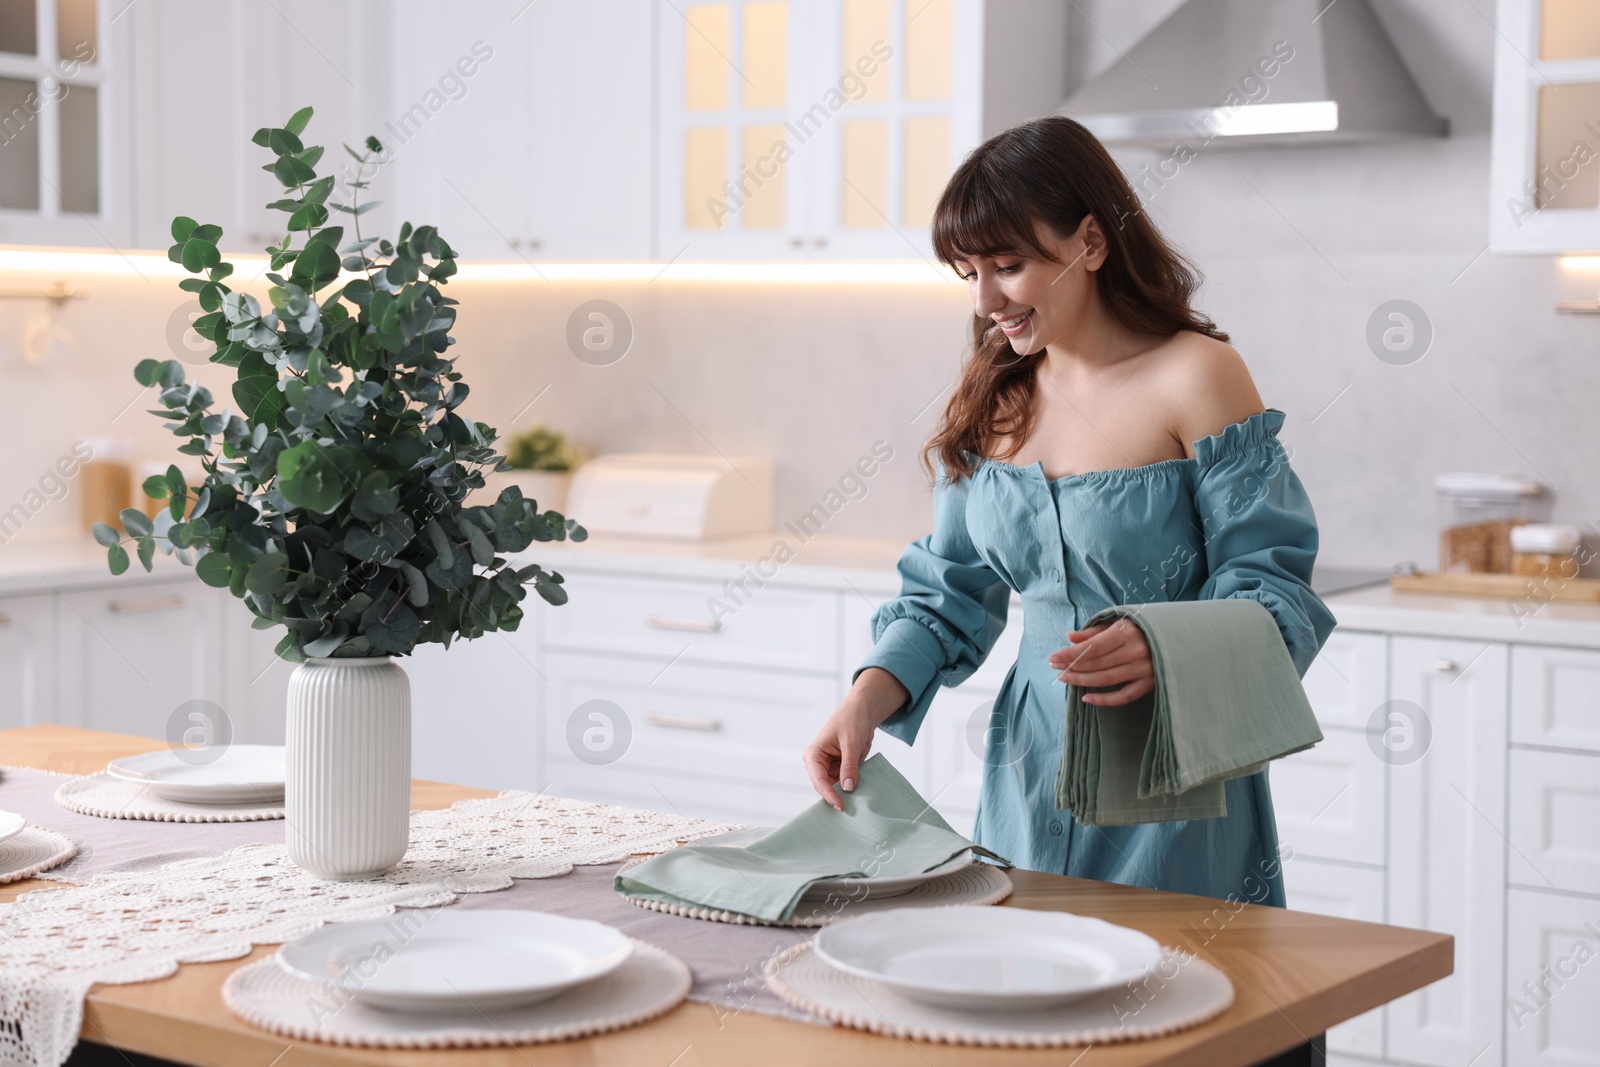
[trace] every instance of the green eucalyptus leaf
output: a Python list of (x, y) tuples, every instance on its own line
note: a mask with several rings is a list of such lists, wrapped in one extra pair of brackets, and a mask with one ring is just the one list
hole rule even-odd
[(302, 134), (314, 112), (312, 106), (307, 106), (296, 111), (283, 126), (285, 130), (295, 135)]
[(137, 538), (153, 533), (153, 524), (150, 517), (138, 509), (128, 508), (121, 511), (119, 516), (125, 530), (129, 535)]
[(147, 387), (155, 385), (159, 380), (162, 369), (162, 362), (152, 359), (144, 359), (139, 361), (135, 368), (135, 377), (139, 384)]
[(119, 575), (126, 572), (130, 565), (130, 559), (126, 549), (119, 544), (108, 547), (108, 563), (110, 571), (113, 575)]
[(268, 552), (257, 558), (249, 567), (245, 580), (245, 589), (263, 596), (274, 596), (282, 590), (290, 577), (286, 568), (288, 557), (284, 552)]
[(92, 526), (92, 533), (96, 541), (103, 546), (109, 547), (119, 544), (122, 536), (113, 528), (104, 522), (95, 522)]
[(283, 451), (277, 461), (278, 489), (289, 502), (321, 514), (331, 513), (357, 486), (362, 475), (360, 453), (349, 446), (335, 445), (323, 446), (310, 439)]

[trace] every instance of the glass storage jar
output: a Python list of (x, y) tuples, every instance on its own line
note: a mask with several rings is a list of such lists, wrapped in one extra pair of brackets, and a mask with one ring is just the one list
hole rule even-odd
[(1513, 528), (1510, 533), (1513, 551), (1512, 564), (1513, 573), (1530, 577), (1545, 577), (1565, 580), (1577, 577), (1580, 563), (1576, 555), (1581, 536), (1579, 528), (1571, 524), (1543, 523), (1527, 523)]
[(1436, 475), (1434, 484), (1438, 502), (1440, 533), (1439, 568), (1440, 573), (1512, 573), (1512, 554), (1510, 531), (1514, 526), (1548, 519), (1551, 501), (1543, 486), (1535, 481), (1485, 473), (1459, 472)]

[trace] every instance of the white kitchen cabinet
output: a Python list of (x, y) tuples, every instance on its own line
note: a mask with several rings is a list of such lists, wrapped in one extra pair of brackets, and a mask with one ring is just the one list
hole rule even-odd
[(1597, 899), (1513, 889), (1508, 892), (1507, 964), (1505, 977), (1506, 1063), (1518, 1067), (1600, 1067), (1600, 979), (1600, 903)]
[[(1291, 909), (1317, 914), (1376, 923), (1385, 922), (1385, 881), (1384, 872), (1319, 861), (1290, 850), (1282, 866), (1287, 902)], [(1380, 1007), (1332, 1028), (1327, 1033), (1328, 1050), (1373, 1057), (1383, 1056), (1385, 1007)]]
[(56, 599), (50, 595), (20, 595), (0, 598), (0, 729), (55, 722), (57, 717)]
[[(59, 592), (57, 613), (60, 666), (60, 720), (63, 724), (165, 739), (170, 719), (191, 701), (207, 701), (188, 710), (210, 718), (225, 698), (222, 681), (224, 650), (220, 594), (190, 576), (165, 580)], [(181, 721), (191, 722), (185, 710)]]
[(1382, 868), (1386, 860), (1387, 783), (1384, 763), (1374, 755), (1365, 732), (1323, 724), (1324, 740), (1310, 749), (1270, 763), (1269, 778), (1280, 840), (1300, 855)]
[(1512, 654), (1511, 695), (1511, 741), (1516, 744), (1600, 752), (1600, 650), (1542, 646), (1514, 646)]
[(125, 179), (134, 111), (128, 76), (133, 68), (131, 23), (115, 18), (121, 5), (97, 0), (19, 0), (7, 5), (0, 33), (0, 114), (6, 116), (0, 142), (0, 244), (127, 247), (132, 239), (133, 188)]
[(556, 794), (644, 805), (735, 820), (755, 818), (784, 822), (816, 798), (800, 762), (800, 753), (835, 706), (833, 675), (776, 675), (768, 670), (722, 667), (644, 657), (549, 650), (542, 668), (548, 680), (542, 727), (546, 773)]
[[(1509, 809), (1509, 882), (1526, 887), (1576, 892), (1600, 897), (1600, 755), (1541, 751), (1513, 748), (1510, 754)], [(1600, 904), (1596, 905), (1596, 916), (1600, 919)]]
[[(354, 175), (355, 163), (341, 146), (359, 147), (370, 133), (388, 142), (385, 125), (392, 117), (388, 92), (393, 18), (378, 0), (278, 0), (264, 4), (208, 0), (163, 0), (158, 4), (130, 5), (118, 21), (131, 27), (135, 53), (133, 94), (138, 103), (132, 131), (133, 181), (117, 180), (138, 190), (135, 245), (163, 249), (171, 243), (170, 222), (178, 214), (223, 226), (222, 250), (259, 252), (284, 235), (287, 214), (264, 207), (284, 195), (275, 177), (260, 168), (276, 157), (250, 140), (256, 129), (280, 125), (302, 106), (316, 111), (302, 139), (326, 148), (318, 173)], [(410, 205), (399, 205), (381, 167), (366, 198), (385, 200), (387, 205), (361, 217), (364, 232), (388, 234)], [(348, 217), (335, 213), (331, 223), (350, 226)]]
[(652, 108), (653, 0), (599, 0), (534, 4), (513, 0), (447, 6), (408, 0), (394, 8), (396, 60), (391, 91), (395, 156), (383, 171), (397, 181), (393, 194), (416, 221), (435, 223), (464, 259), (558, 261), (652, 258)]
[[(925, 797), (954, 829), (969, 836), (973, 833), (984, 770), (983, 742), (989, 728), (989, 718), (997, 693), (969, 683), (953, 689), (941, 689), (934, 698), (919, 733), (916, 745), (925, 751)], [(879, 732), (879, 744), (887, 737)]]
[(1594, 118), (1600, 111), (1600, 18), (1593, 4), (1563, 0), (1498, 0), (1495, 12), (1496, 27), (1490, 191), (1490, 245), (1495, 252), (1558, 253), (1600, 250), (1600, 184), (1596, 180), (1596, 157), (1600, 155), (1600, 129)]
[[(539, 794), (547, 784), (540, 767), (539, 707), (545, 680), (535, 661), (539, 655), (532, 627), (525, 621), (516, 632), (492, 632), (471, 641), (454, 641), (448, 650), (437, 644), (419, 645), (412, 655), (398, 661), (406, 671), (411, 685), (413, 773), (416, 777), (488, 789), (522, 789)], [(565, 608), (550, 608), (535, 597), (535, 610), (561, 611)]]
[(673, 659), (834, 674), (839, 659), (837, 593), (769, 584), (738, 602), (718, 582), (665, 579), (635, 574), (602, 574), (586, 570), (562, 568), (570, 601), (550, 617), (546, 637), (552, 648), (607, 652), (623, 656), (659, 656), (662, 663)]
[(1334, 630), (1303, 677), (1303, 687), (1320, 724), (1365, 730), (1374, 712), (1386, 699), (1389, 666), (1387, 634), (1340, 629)]
[[(682, 5), (658, 0), (659, 257), (664, 259), (773, 258), (932, 258), (927, 226), (939, 193), (959, 161), (985, 137), (1027, 117), (1049, 114), (1065, 95), (1066, 8), (1032, 0), (997, 3), (980, 0), (719, 0)], [(1005, 40), (1004, 62), (992, 45)]]
[(288, 681), (296, 665), (277, 656), (275, 648), (286, 632), (282, 625), (259, 630), (252, 626), (253, 615), (240, 599), (234, 597), (224, 589), (210, 591), (220, 602), (225, 650), (224, 706), (233, 720), (236, 738), (247, 743), (282, 745), (285, 739)]
[(1502, 1063), (1504, 943), (1508, 648), (1503, 644), (1398, 635), (1391, 639), (1391, 697), (1419, 708), (1431, 728), (1431, 739), (1419, 759), (1401, 755), (1390, 765), (1390, 843), (1387, 916), (1390, 923), (1448, 933), (1455, 937), (1455, 973), (1388, 1005), (1387, 1054), (1397, 1061), (1443, 1067)]

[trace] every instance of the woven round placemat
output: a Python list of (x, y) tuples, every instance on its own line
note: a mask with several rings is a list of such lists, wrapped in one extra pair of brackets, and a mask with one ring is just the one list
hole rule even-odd
[[(843, 893), (816, 899), (804, 899), (797, 905), (794, 915), (789, 920), (769, 920), (724, 910), (686, 906), (632, 897), (625, 898), (635, 905), (652, 910), (699, 919), (736, 924), (781, 926), (807, 928), (823, 926), (842, 918), (893, 908), (996, 904), (1008, 898), (1013, 891), (1012, 882), (1002, 869), (979, 860), (962, 869), (924, 882), (909, 893), (880, 898), (850, 899)], [(624, 863), (618, 873), (625, 872), (650, 857), (639, 857)]]
[(657, 947), (634, 939), (630, 959), (609, 974), (574, 987), (553, 998), (523, 1007), (479, 1011), (464, 999), (459, 1012), (440, 1013), (388, 1011), (366, 1007), (351, 1000), (346, 992), (292, 976), (272, 956), (234, 971), (223, 984), (223, 1000), (230, 1011), (252, 1026), (287, 1037), (345, 1046), (421, 1049), (482, 1047), (557, 1042), (626, 1028), (659, 1016), (684, 1001), (691, 985), (691, 971), (679, 958)]
[(1161, 1036), (1204, 1023), (1225, 1011), (1234, 1001), (1233, 983), (1220, 970), (1191, 954), (1167, 948), (1161, 964), (1142, 981), (1062, 1005), (1043, 1009), (1007, 1011), (947, 1009), (915, 1001), (882, 984), (843, 972), (816, 956), (813, 939), (775, 955), (763, 968), (770, 989), (791, 1005), (844, 1026), (891, 1036), (952, 1044), (1003, 1047), (1055, 1047), (1113, 1043)]
[(0, 842), (0, 885), (29, 878), (69, 860), (77, 854), (78, 846), (62, 834), (29, 824), (20, 832)]
[(183, 822), (236, 822), (280, 819), (286, 816), (282, 799), (258, 804), (193, 804), (166, 800), (159, 797), (145, 784), (117, 780), (102, 771), (88, 776), (71, 779), (60, 786), (54, 796), (57, 803), (74, 812), (107, 818)]

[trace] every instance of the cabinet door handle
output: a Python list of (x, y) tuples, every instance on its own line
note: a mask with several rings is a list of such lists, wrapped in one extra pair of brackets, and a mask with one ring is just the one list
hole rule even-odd
[(669, 630), (714, 633), (721, 629), (721, 622), (716, 620), (685, 618), (656, 615), (650, 615), (645, 617), (645, 624), (652, 628)]
[(720, 730), (720, 720), (708, 718), (688, 717), (652, 714), (647, 716), (648, 724), (667, 728), (711, 732)]
[(12, 625), (13, 621), (12, 617), (7, 614), (0, 614), (0, 629), (8, 628)]
[(130, 614), (181, 607), (185, 602), (184, 596), (179, 594), (136, 600), (119, 600), (111, 601), (108, 606), (110, 611), (115, 614)]
[(1452, 672), (1458, 669), (1457, 663), (1454, 659), (1448, 658), (1441, 658), (1435, 661), (1434, 667), (1436, 671), (1443, 672)]

